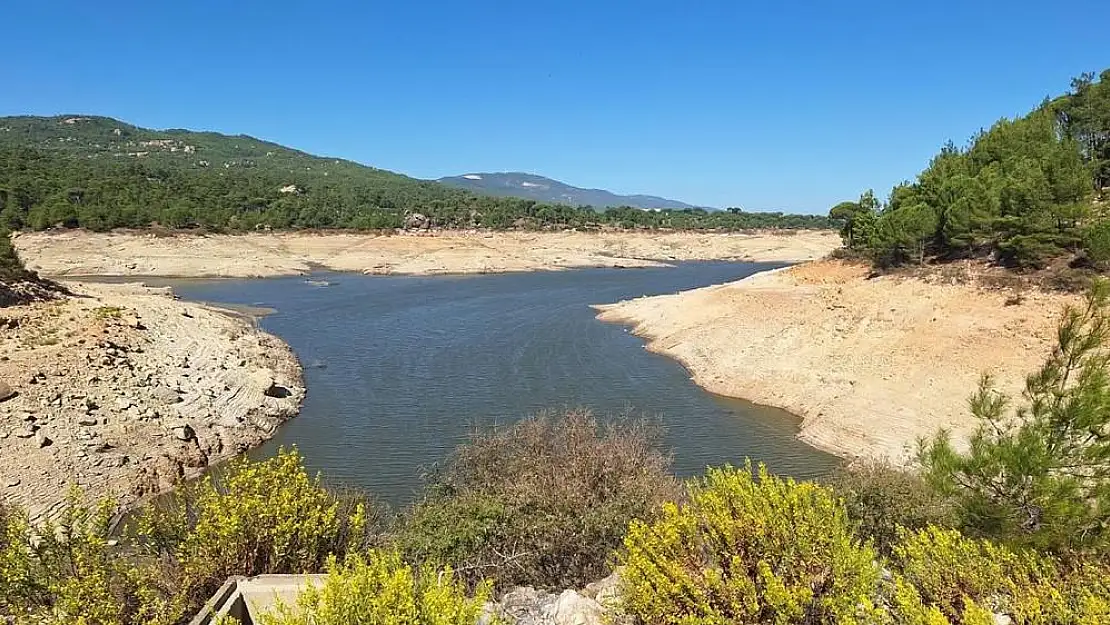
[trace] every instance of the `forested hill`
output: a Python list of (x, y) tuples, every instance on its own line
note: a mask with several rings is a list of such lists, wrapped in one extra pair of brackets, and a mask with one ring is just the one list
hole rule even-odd
[(148, 130), (105, 117), (72, 115), (53, 117), (0, 117), (0, 229), (79, 227), (100, 230), (122, 227), (204, 228), (222, 230), (305, 228), (387, 229), (405, 227), (478, 228), (576, 228), (617, 227), (746, 229), (751, 228), (825, 228), (832, 225), (828, 217), (774, 213), (710, 212), (699, 209), (647, 212), (627, 207), (600, 213), (589, 208), (539, 202), (533, 199), (480, 195), (344, 160), (316, 156), (251, 137), (182, 130)]
[(883, 203), (869, 190), (857, 201), (841, 202), (829, 214), (844, 223), (842, 234), (847, 245), (885, 264), (986, 257), (1017, 268), (1041, 268), (1065, 261), (1073, 267), (1110, 269), (1110, 96), (1110, 69), (1097, 76), (1089, 73), (1073, 80), (1069, 93), (1046, 101), (1022, 118), (1001, 120), (972, 138), (964, 147), (948, 142), (914, 181), (897, 185)]
[(626, 206), (644, 209), (691, 209), (696, 207), (686, 203), (657, 196), (637, 194), (631, 195), (619, 195), (603, 189), (591, 189), (576, 187), (560, 181), (533, 174), (514, 172), (499, 172), (495, 173), (477, 173), (441, 178), (436, 181), (449, 186), (470, 190), (480, 194), (528, 198), (543, 202), (600, 207), (613, 207)]

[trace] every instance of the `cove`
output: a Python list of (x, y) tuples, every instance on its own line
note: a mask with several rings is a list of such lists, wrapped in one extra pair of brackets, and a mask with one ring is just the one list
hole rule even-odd
[(693, 262), (665, 268), (609, 269), (461, 276), (384, 276), (323, 272), (311, 276), (245, 280), (173, 281), (174, 290), (182, 299), (275, 309), (259, 325), (289, 342), (303, 363), (308, 394), (301, 412), (254, 454), (270, 455), (280, 446), (296, 445), (311, 469), (322, 471), (327, 479), (363, 489), (396, 506), (409, 502), (421, 485), (421, 475), (443, 459), (475, 429), (508, 423), (546, 409), (587, 407), (600, 417), (631, 415), (659, 422), (679, 476), (698, 475), (709, 465), (763, 461), (772, 472), (804, 479), (826, 475), (839, 460), (796, 440), (797, 417), (783, 411), (710, 394), (694, 384), (681, 364), (643, 349), (645, 343), (622, 326), (598, 321), (590, 305), (717, 284), (781, 266), (776, 264)]

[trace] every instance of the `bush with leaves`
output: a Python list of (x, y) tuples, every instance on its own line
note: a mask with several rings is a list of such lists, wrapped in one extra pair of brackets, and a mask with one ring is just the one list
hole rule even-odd
[(581, 586), (607, 575), (610, 553), (618, 546), (632, 518), (652, 518), (663, 502), (679, 498), (679, 484), (668, 471), (670, 459), (656, 445), (655, 433), (642, 423), (618, 422), (605, 426), (587, 412), (574, 411), (560, 416), (543, 415), (482, 435), (458, 449), (441, 472), (432, 479), (425, 497), (408, 512), (396, 539), (408, 558), (419, 561), (429, 560), (450, 564), (471, 582), (490, 577), (500, 586), (525, 585), (559, 588)]
[(154, 562), (138, 560), (125, 550), (113, 546), (110, 530), (116, 507), (108, 500), (93, 508), (80, 504), (77, 492), (69, 496), (58, 519), (34, 527), (22, 511), (7, 508), (0, 512), (0, 591), (0, 621), (5, 616), (32, 622), (85, 625), (173, 624), (181, 617), (184, 604), (165, 584)]
[(904, 531), (893, 555), (895, 574), (892, 606), (896, 622), (911, 624), (993, 625), (993, 614), (1004, 614), (1020, 625), (1091, 625), (1110, 622), (1110, 587), (1105, 578), (1106, 571), (1092, 564), (1078, 562), (1065, 566), (1050, 558), (1025, 550), (1014, 551), (990, 541), (966, 538), (957, 531), (930, 527), (917, 532)]
[(1110, 343), (1110, 283), (1097, 280), (1082, 307), (1068, 307), (1057, 332), (1058, 344), (1039, 371), (1028, 377), (1024, 394), (1026, 404), (1010, 411), (1008, 399), (993, 389), (987, 377), (971, 400), (971, 411), (980, 423), (966, 450), (957, 449), (945, 431), (923, 444), (920, 456), (928, 480), (941, 492), (953, 498), (966, 528), (977, 534), (999, 538), (1019, 544), (1062, 552), (1106, 552), (1110, 543)]
[(269, 573), (309, 573), (323, 571), (328, 558), (366, 549), (374, 538), (372, 511), (364, 500), (340, 497), (324, 487), (319, 477), (310, 477), (297, 451), (282, 449), (275, 457), (255, 463), (244, 458), (233, 460), (227, 470), (183, 489), (161, 505), (147, 509), (138, 519), (135, 530), (139, 544), (144, 544), (153, 555), (171, 562), (181, 580), (178, 593), (188, 598), (190, 609), (198, 606), (230, 576)]
[(661, 518), (654, 522), (633, 521), (621, 552), (623, 608), (632, 616), (645, 624), (806, 623), (868, 623), (882, 614), (874, 602), (880, 575), (874, 550), (853, 537), (845, 510), (831, 490), (812, 483), (798, 483), (769, 475), (762, 466), (754, 477), (750, 464), (747, 469), (710, 469), (705, 479), (691, 485), (687, 504), (666, 504)]
[(295, 605), (279, 604), (272, 612), (261, 616), (258, 625), (375, 625), (387, 623), (393, 625), (474, 625), (482, 614), (484, 603), (491, 597), (489, 584), (480, 584), (473, 596), (468, 596), (465, 583), (457, 580), (451, 568), (436, 569), (428, 565), (415, 568), (403, 562), (398, 552), (372, 551), (365, 556), (352, 555), (342, 562), (332, 557), (328, 563), (328, 573), (321, 586), (311, 585), (299, 595)]
[(902, 529), (919, 530), (932, 525), (951, 527), (956, 521), (951, 501), (939, 493), (916, 472), (880, 460), (858, 462), (840, 469), (828, 480), (828, 484), (843, 501), (848, 515), (859, 539), (872, 541), (881, 554), (888, 555), (898, 540)]

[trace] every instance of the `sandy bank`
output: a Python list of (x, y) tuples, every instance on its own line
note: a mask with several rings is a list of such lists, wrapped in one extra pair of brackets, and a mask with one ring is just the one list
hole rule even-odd
[(1011, 293), (973, 286), (901, 277), (866, 278), (867, 269), (834, 261), (823, 261), (755, 275), (742, 281), (672, 295), (644, 298), (598, 307), (600, 319), (631, 324), (637, 334), (648, 338), (648, 348), (683, 361), (698, 384), (713, 392), (783, 408), (803, 417), (799, 438), (815, 446), (846, 457), (876, 456), (905, 462), (917, 439), (945, 426), (961, 436), (974, 427), (966, 403), (983, 372), (994, 374), (1001, 389), (1020, 392), (1026, 375), (1039, 365), (1051, 348), (1060, 311), (1071, 298), (1059, 294), (1027, 293), (1022, 304), (1006, 305)]
[(69, 231), (54, 233), (23, 233), (13, 239), (27, 266), (49, 276), (98, 276), (254, 277), (303, 274), (315, 267), (368, 273), (409, 274), (473, 273), (548, 270), (578, 267), (625, 267), (656, 266), (670, 261), (705, 260), (800, 261), (822, 257), (840, 244), (835, 231), (784, 233), (736, 233), (732, 234), (629, 232), (585, 233), (574, 232), (412, 233), (389, 235), (354, 234), (266, 233), (227, 235), (158, 237), (144, 233), (97, 233)]
[(176, 300), (166, 290), (127, 285), (73, 284), (77, 297), (0, 309), (0, 380), (18, 394), (0, 402), (0, 496), (26, 507), (36, 516), (50, 515), (62, 503), (69, 485), (78, 484), (89, 499), (113, 494), (126, 503), (158, 490), (270, 438), (280, 423), (296, 414), (304, 394), (300, 368), (292, 351), (281, 340), (255, 329), (247, 319)]

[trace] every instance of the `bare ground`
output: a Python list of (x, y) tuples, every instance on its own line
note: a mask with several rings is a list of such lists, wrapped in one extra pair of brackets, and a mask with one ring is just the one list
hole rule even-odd
[(0, 395), (15, 394), (0, 402), (0, 498), (25, 506), (36, 519), (55, 514), (72, 486), (78, 486), (87, 500), (112, 495), (127, 503), (170, 486), (271, 437), (279, 424), (297, 413), (304, 391), (300, 368), (291, 350), (280, 340), (254, 328), (250, 320), (207, 307), (176, 301), (168, 291), (129, 285), (69, 284), (76, 296), (0, 309)]
[(98, 276), (254, 277), (305, 274), (315, 267), (380, 274), (438, 274), (552, 270), (586, 266), (609, 267), (658, 266), (672, 261), (695, 260), (799, 261), (820, 258), (840, 245), (838, 234), (830, 231), (732, 233), (654, 232), (496, 232), (411, 232), (388, 235), (344, 233), (255, 233), (239, 235), (192, 235), (158, 236), (148, 233), (97, 233), (68, 231), (53, 233), (22, 233), (12, 239), (27, 267), (49, 276)]
[(737, 282), (665, 296), (643, 298), (599, 307), (601, 319), (631, 324), (636, 334), (648, 338), (648, 348), (684, 362), (696, 382), (710, 391), (787, 409), (804, 417), (799, 436), (805, 442), (846, 457), (883, 457), (903, 464), (910, 459), (918, 438), (948, 427), (960, 439), (975, 427), (966, 404), (982, 373), (992, 373), (1003, 391), (1019, 393), (1026, 374), (1037, 368), (1052, 347), (1057, 320), (1064, 305), (1076, 301), (1076, 296), (1028, 290), (1018, 299), (1011, 290), (992, 289), (953, 279), (892, 276), (868, 278), (868, 268), (836, 261), (822, 261), (760, 274)]

